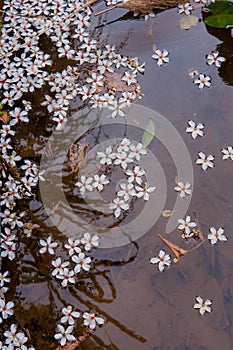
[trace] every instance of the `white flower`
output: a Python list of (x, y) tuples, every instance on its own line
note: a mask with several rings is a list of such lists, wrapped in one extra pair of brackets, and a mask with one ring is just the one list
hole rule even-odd
[(56, 258), (58, 259), (52, 261), (52, 265), (56, 268), (52, 271), (52, 276), (63, 275), (64, 273), (64, 267), (65, 269), (68, 265), (69, 267), (69, 262), (67, 261), (62, 263), (62, 261), (60, 257)]
[(134, 158), (138, 161), (140, 161), (140, 156), (143, 155), (147, 154), (147, 153), (146, 149), (144, 149), (142, 144), (140, 143), (139, 142), (136, 146), (133, 144), (130, 145), (130, 149), (131, 151), (129, 154), (129, 158)]
[(200, 158), (196, 160), (196, 164), (200, 164), (203, 170), (205, 171), (209, 168), (213, 168), (214, 166), (213, 159), (214, 161), (214, 157), (215, 156), (211, 155), (206, 156), (203, 152), (199, 152), (198, 154)]
[(158, 257), (154, 257), (150, 259), (150, 261), (153, 265), (154, 264), (158, 263), (158, 269), (162, 272), (166, 266), (164, 265), (169, 266), (171, 265), (171, 259), (170, 255), (166, 254), (167, 253), (163, 250), (160, 250)]
[(93, 178), (91, 177), (87, 177), (87, 179), (85, 175), (84, 175), (82, 176), (81, 177), (80, 183), (79, 181), (75, 183), (75, 186), (79, 187), (81, 195), (84, 195), (86, 192), (86, 190), (91, 191), (93, 190), (93, 186), (91, 184), (93, 180)]
[(203, 136), (204, 134), (203, 130), (201, 129), (204, 129), (204, 125), (200, 123), (199, 123), (196, 125), (194, 121), (191, 120), (189, 121), (188, 122), (189, 127), (186, 128), (186, 132), (192, 134), (193, 139), (196, 139), (198, 135), (199, 136)]
[(51, 242), (52, 238), (53, 237), (49, 236), (46, 241), (41, 239), (39, 242), (42, 247), (39, 251), (39, 253), (44, 254), (47, 250), (50, 254), (54, 254), (55, 253), (53, 248), (56, 248), (58, 245), (59, 244), (55, 242)]
[(149, 199), (149, 193), (153, 192), (156, 188), (157, 187), (148, 187), (150, 186), (146, 183), (145, 182), (144, 187), (135, 186), (137, 192), (138, 190), (138, 193), (136, 194), (138, 198), (142, 198), (146, 201), (150, 200)]
[(199, 89), (203, 89), (205, 86), (209, 88), (211, 85), (211, 77), (201, 73), (201, 75), (200, 73), (197, 79), (195, 79), (194, 83), (199, 85)]
[(137, 80), (134, 78), (136, 78), (136, 74), (130, 73), (126, 71), (124, 74), (124, 75), (121, 79), (121, 80), (126, 82), (128, 86), (129, 85), (130, 85), (134, 83), (137, 83)]
[(204, 312), (209, 312), (209, 314), (212, 310), (210, 306), (212, 303), (213, 302), (209, 299), (205, 300), (205, 303), (203, 299), (201, 299), (203, 298), (199, 296), (197, 297), (196, 298), (197, 303), (195, 303), (193, 307), (196, 309), (199, 309), (200, 314), (203, 315), (206, 313)]
[(96, 235), (91, 236), (90, 233), (86, 232), (86, 234), (85, 232), (81, 240), (82, 245), (83, 244), (86, 251), (90, 251), (93, 245), (93, 247), (98, 247), (99, 245), (99, 239), (98, 235), (94, 234)]
[(112, 114), (112, 118), (118, 117), (116, 116), (119, 115), (120, 117), (124, 117), (125, 116), (125, 112), (121, 109), (123, 109), (127, 107), (127, 104), (125, 103), (120, 103), (117, 101), (113, 101), (111, 105), (108, 106), (109, 109), (113, 111)]
[(141, 185), (142, 181), (142, 180), (141, 176), (145, 175), (145, 170), (140, 168), (139, 166), (135, 166), (133, 170), (134, 171), (128, 170), (126, 171), (126, 175), (130, 176), (129, 177), (127, 181), (130, 183), (134, 182), (134, 180), (137, 184)]
[(135, 196), (136, 194), (135, 189), (134, 191), (134, 187), (132, 183), (121, 183), (120, 186), (121, 190), (117, 192), (117, 196), (119, 197), (123, 197), (124, 201), (127, 202), (129, 200), (130, 196)]
[(123, 153), (119, 153), (115, 156), (118, 157), (114, 160), (114, 164), (117, 165), (121, 165), (121, 166), (124, 170), (127, 169), (128, 165), (128, 163), (132, 162), (134, 160), (128, 156), (126, 152), (121, 152)]
[(117, 148), (117, 151), (118, 153), (127, 152), (129, 151), (129, 147), (131, 143), (129, 139), (125, 138), (121, 141), (121, 142)]
[(79, 253), (77, 257), (77, 255), (73, 255), (72, 257), (72, 261), (76, 264), (74, 270), (74, 271), (76, 274), (80, 272), (82, 268), (85, 272), (89, 271), (90, 269), (91, 258), (89, 257), (85, 257), (85, 254), (83, 253)]
[(179, 225), (178, 228), (179, 229), (184, 231), (186, 235), (190, 235), (191, 231), (190, 228), (193, 228), (197, 226), (195, 222), (191, 222), (191, 220), (190, 216), (187, 216), (185, 220), (181, 219), (178, 220)]
[(62, 325), (57, 325), (57, 330), (58, 332), (59, 333), (55, 334), (54, 338), (57, 340), (59, 340), (61, 346), (63, 346), (65, 345), (67, 341), (71, 342), (75, 341), (75, 337), (71, 334), (73, 331), (73, 326), (69, 326), (65, 329)]
[(188, 2), (184, 3), (186, 4), (182, 4), (178, 5), (178, 7), (179, 11), (178, 9), (179, 14), (184, 13), (186, 14), (184, 15), (190, 15), (192, 10), (194, 9), (192, 5)]
[(220, 67), (222, 62), (226, 61), (226, 58), (219, 56), (219, 52), (217, 51), (213, 51), (212, 53), (207, 56), (207, 64), (211, 65), (214, 64), (215, 64), (216, 67)]
[(228, 146), (227, 149), (222, 149), (223, 156), (222, 157), (223, 160), (228, 159), (233, 160), (233, 150), (232, 146)]
[(94, 175), (94, 180), (93, 185), (92, 183), (93, 188), (97, 188), (98, 191), (102, 191), (104, 187), (105, 184), (106, 186), (109, 182), (109, 181), (103, 173), (102, 175), (98, 176), (100, 175)]
[(107, 165), (111, 165), (113, 160), (116, 158), (116, 154), (112, 152), (112, 147), (110, 146), (108, 146), (105, 151), (106, 152), (97, 152), (98, 159), (99, 157), (100, 159), (100, 164), (105, 165), (105, 164)]
[(224, 234), (224, 230), (223, 228), (219, 228), (217, 231), (216, 228), (212, 227), (208, 230), (212, 233), (208, 234), (208, 239), (209, 239), (211, 244), (213, 245), (217, 243), (218, 239), (220, 241), (227, 241), (227, 237)]
[(83, 315), (84, 321), (84, 325), (89, 327), (90, 329), (94, 330), (96, 326), (96, 324), (103, 325), (104, 323), (104, 319), (100, 317), (95, 316), (95, 314), (93, 313), (84, 312)]
[(69, 250), (69, 256), (71, 256), (75, 253), (79, 254), (81, 251), (80, 246), (79, 248), (80, 240), (78, 239), (74, 240), (71, 238), (69, 238), (67, 243), (63, 246), (65, 246), (65, 248)]
[(74, 318), (79, 318), (80, 316), (80, 312), (78, 312), (72, 311), (72, 307), (73, 306), (69, 305), (67, 307), (62, 309), (62, 314), (64, 315), (61, 319), (61, 323), (65, 323), (68, 322), (70, 326), (74, 324)]
[(113, 203), (110, 203), (109, 208), (112, 210), (114, 210), (114, 214), (115, 218), (118, 218), (120, 215), (122, 210), (124, 210), (124, 211), (129, 209), (129, 205), (122, 200), (118, 198), (117, 198), (113, 200)]
[(7, 319), (9, 316), (13, 315), (13, 311), (12, 308), (14, 307), (14, 303), (11, 301), (10, 301), (6, 304), (4, 299), (0, 298), (0, 312), (2, 313), (2, 317), (3, 319)]
[(68, 268), (64, 268), (62, 272), (63, 273), (60, 273), (56, 276), (57, 278), (62, 280), (62, 287), (66, 287), (68, 284), (68, 282), (73, 284), (75, 283), (74, 272), (73, 270), (69, 270)]
[(192, 192), (190, 188), (191, 186), (191, 184), (187, 182), (184, 184), (183, 182), (179, 181), (177, 185), (174, 189), (175, 189), (175, 191), (179, 192), (180, 197), (183, 198), (186, 196), (184, 195), (191, 195)]
[(167, 50), (162, 51), (160, 50), (156, 50), (154, 55), (153, 53), (152, 58), (156, 60), (157, 60), (157, 65), (159, 66), (163, 65), (163, 62), (167, 63), (171, 60), (167, 57), (168, 55), (169, 54)]

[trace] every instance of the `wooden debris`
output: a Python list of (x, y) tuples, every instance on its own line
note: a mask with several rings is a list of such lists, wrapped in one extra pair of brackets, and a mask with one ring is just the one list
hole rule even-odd
[(70, 146), (69, 155), (69, 159), (71, 164), (71, 168), (73, 172), (78, 173), (79, 170), (85, 157), (87, 148), (88, 147), (88, 143), (84, 142), (83, 144), (77, 144), (79, 145), (74, 144)]
[(80, 336), (73, 342), (68, 342), (63, 346), (57, 346), (59, 347), (55, 350), (74, 350), (78, 348), (83, 342), (93, 334), (93, 331), (91, 330), (87, 330), (84, 334)]
[(128, 0), (126, 1), (121, 3), (114, 6), (108, 8), (102, 11), (95, 14), (96, 16), (112, 10), (118, 8), (124, 8), (129, 10), (135, 13), (143, 14), (145, 15), (154, 11), (161, 11), (178, 6), (180, 4), (186, 1), (172, 0)]
[(170, 217), (174, 212), (174, 210), (173, 210), (166, 209), (162, 211), (162, 216), (165, 217)]

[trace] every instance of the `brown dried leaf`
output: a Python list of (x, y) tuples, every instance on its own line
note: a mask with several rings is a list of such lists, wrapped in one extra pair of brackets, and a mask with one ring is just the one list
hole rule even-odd
[(105, 79), (105, 83), (107, 88), (116, 92), (137, 92), (139, 85), (137, 84), (131, 84), (129, 87), (126, 82), (121, 80), (121, 79), (123, 75), (119, 73), (104, 72)]
[(70, 146), (69, 155), (69, 159), (71, 164), (71, 168), (73, 172), (77, 173), (78, 172), (85, 157), (86, 152), (88, 145), (88, 144), (84, 142), (83, 144), (77, 144), (79, 145), (74, 144)]
[(3, 111), (1, 112), (0, 113), (0, 120), (5, 124), (7, 124), (9, 122), (10, 118), (10, 117), (7, 111)]
[(202, 241), (204, 240), (204, 236), (201, 230), (200, 223), (199, 224), (198, 214), (197, 216), (196, 212), (194, 212), (195, 220), (197, 227), (198, 230), (195, 232), (196, 236), (202, 240)]
[(175, 183), (177, 187), (178, 185), (179, 180), (180, 181), (177, 175), (175, 178)]
[(166, 209), (162, 211), (163, 218), (164, 217), (169, 217), (175, 212), (172, 210), (167, 209), (166, 211)]
[(164, 237), (160, 234), (158, 232), (158, 235), (160, 238), (169, 248), (175, 255), (178, 260), (179, 258), (179, 257), (184, 255), (188, 253), (189, 251), (186, 250), (173, 243)]

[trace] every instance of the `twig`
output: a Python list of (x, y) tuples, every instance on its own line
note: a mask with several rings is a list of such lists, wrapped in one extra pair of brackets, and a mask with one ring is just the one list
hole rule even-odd
[(108, 8), (97, 13), (95, 13), (95, 16), (97, 16), (105, 13), (117, 8), (122, 7), (120, 6), (122, 5), (118, 4), (116, 5), (115, 5), (110, 8)]

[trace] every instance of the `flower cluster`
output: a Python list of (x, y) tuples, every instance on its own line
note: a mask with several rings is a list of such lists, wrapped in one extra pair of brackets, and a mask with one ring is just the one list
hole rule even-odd
[[(112, 146), (108, 146), (104, 151), (97, 152), (97, 156), (99, 160), (100, 165), (111, 166), (118, 166), (122, 168), (127, 178), (122, 180), (116, 193), (117, 197), (111, 202), (109, 207), (114, 213), (115, 218), (118, 218), (122, 212), (128, 210), (133, 199), (136, 198), (142, 198), (147, 202), (149, 199), (150, 193), (154, 191), (156, 187), (150, 187), (144, 178), (146, 174), (146, 171), (140, 167), (138, 163), (141, 157), (147, 153), (146, 149), (144, 149), (141, 143), (134, 144), (128, 138), (123, 138), (114, 150)], [(103, 174), (99, 178), (98, 174), (94, 176), (94, 180), (96, 180), (98, 176), (98, 180), (101, 181), (99, 189), (96, 182), (92, 183), (93, 182), (93, 178), (82, 176), (80, 181), (75, 184), (80, 188), (81, 195), (87, 190), (91, 191), (95, 188), (102, 190), (103, 186), (109, 183), (109, 182)]]
[[(86, 231), (81, 239), (68, 238), (68, 242), (64, 244), (64, 248), (66, 249), (69, 260), (62, 261), (62, 257), (56, 257), (56, 259), (52, 261), (52, 265), (53, 269), (51, 275), (61, 281), (62, 287), (66, 287), (70, 284), (75, 284), (76, 280), (76, 276), (82, 272), (87, 272), (90, 270), (92, 261), (91, 257), (86, 255), (86, 252), (90, 252), (91, 249), (99, 246), (99, 238), (96, 234), (92, 235)], [(54, 249), (58, 247), (58, 242), (52, 242), (52, 237), (50, 236), (45, 240), (41, 239), (39, 242), (41, 247), (39, 251), (40, 254), (48, 253), (53, 255), (55, 253)]]
[[(72, 342), (76, 340), (75, 336), (72, 334), (74, 331), (75, 320), (77, 319), (81, 319), (81, 312), (77, 311), (73, 311), (73, 309), (71, 305), (67, 305), (69, 306), (63, 308), (62, 311), (63, 316), (61, 317), (60, 322), (57, 326), (57, 332), (54, 336), (55, 339), (59, 341), (61, 346), (65, 345), (67, 341)], [(84, 312), (82, 316), (83, 321), (83, 325), (88, 327), (91, 331), (95, 329), (97, 324), (99, 325), (103, 325), (105, 323), (104, 319), (95, 315), (95, 313), (91, 312)], [(68, 324), (69, 325), (65, 328), (64, 324)]]
[[(17, 325), (13, 323), (12, 325), (11, 323), (10, 329), (5, 331), (4, 334), (5, 340), (3, 345), (0, 341), (0, 346), (1, 349), (10, 350), (16, 348), (16, 349), (29, 350), (35, 350), (33, 347), (29, 346), (30, 347), (27, 346), (28, 338), (23, 331), (18, 331), (17, 329)], [(2, 344), (3, 347), (1, 347)]]

